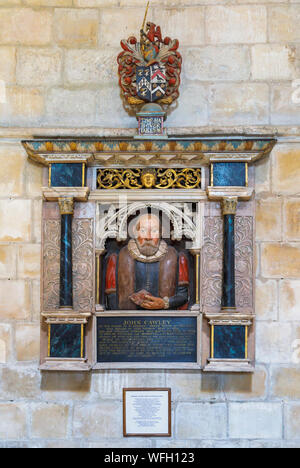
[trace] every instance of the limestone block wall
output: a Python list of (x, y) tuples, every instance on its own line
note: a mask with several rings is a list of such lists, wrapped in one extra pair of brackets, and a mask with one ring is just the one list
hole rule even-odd
[[(0, 102), (0, 124), (4, 126), (80, 126), (132, 127), (136, 124), (123, 109), (117, 84), (116, 57), (120, 48), (120, 39), (138, 34), (143, 20), (146, 0), (2, 0), (0, 8), (0, 79), (2, 83)], [(149, 18), (162, 26), (163, 35), (179, 38), (184, 59), (182, 92), (178, 107), (168, 119), (171, 126), (236, 125), (300, 125), (299, 107), (293, 101), (300, 84), (295, 81), (300, 78), (300, 34), (299, 29), (300, 5), (298, 0), (283, 1), (279, 0), (152, 0)]]
[[(257, 227), (256, 233), (257, 319), (257, 367), (254, 375), (209, 375), (186, 371), (128, 371), (95, 372), (90, 374), (42, 373), (38, 370), (40, 304), (39, 300), (42, 168), (28, 161), (19, 140), (36, 135), (109, 135), (116, 128), (136, 127), (136, 121), (123, 110), (117, 85), (115, 58), (119, 50), (119, 40), (139, 31), (145, 10), (143, 0), (2, 0), (0, 8), (0, 367), (0, 447), (252, 447), (269, 446), (300, 447), (300, 95), (296, 93), (300, 87), (300, 0), (248, 0), (225, 1), (217, 0), (152, 0), (151, 19), (161, 24), (164, 34), (179, 37), (184, 61), (182, 94), (177, 108), (166, 121), (172, 133), (226, 133), (239, 132), (276, 134), (280, 138), (270, 157), (256, 166)], [(171, 439), (122, 439), (122, 387), (171, 386), (173, 395), (173, 435)]]

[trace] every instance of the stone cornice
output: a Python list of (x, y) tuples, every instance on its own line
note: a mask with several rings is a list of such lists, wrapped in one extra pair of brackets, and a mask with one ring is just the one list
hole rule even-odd
[[(116, 128), (94, 127), (6, 127), (2, 126), (0, 129), (0, 139), (10, 139), (23, 140), (39, 138), (41, 139), (66, 138), (101, 138), (114, 136), (115, 137), (131, 137), (137, 134), (136, 128)], [(208, 126), (171, 127), (167, 128), (167, 132), (168, 136), (194, 135), (209, 136), (214, 135), (221, 138), (229, 136), (233, 137), (242, 138), (246, 135), (250, 135), (256, 138), (266, 137), (275, 138), (299, 138), (300, 134), (300, 125), (289, 126), (281, 125), (263, 125), (259, 126), (251, 125), (237, 126), (206, 125)]]
[(89, 187), (54, 187), (56, 188), (42, 187), (43, 196), (44, 200), (49, 201), (58, 201), (62, 198), (68, 198), (66, 199), (72, 198), (76, 201), (82, 202), (86, 202), (88, 198), (90, 191)]
[[(124, 191), (116, 190), (97, 190), (91, 191), (89, 198), (90, 201), (98, 201), (104, 203), (116, 203), (122, 200), (126, 199), (126, 202), (135, 202), (139, 201), (152, 202), (174, 202), (174, 190), (146, 190), (128, 190)], [(181, 202), (197, 202), (201, 200), (207, 200), (207, 195), (206, 191), (198, 189), (187, 190), (183, 189), (176, 189), (176, 195)]]
[(73, 311), (67, 312), (62, 312), (59, 310), (55, 310), (57, 311), (47, 312), (43, 312), (41, 315), (46, 319), (46, 323), (49, 324), (59, 324), (63, 323), (76, 324), (84, 324), (88, 323), (88, 318), (91, 317), (92, 313), (85, 313)]
[(23, 145), (31, 159), (39, 163), (47, 166), (52, 163), (77, 162), (84, 162), (90, 165), (117, 167), (144, 165), (167, 164), (197, 166), (217, 161), (241, 161), (252, 163), (269, 153), (276, 143), (276, 139), (268, 137), (257, 137), (249, 136), (237, 137), (231, 136), (211, 137), (192, 135), (170, 137), (164, 140), (143, 140), (132, 137), (116, 137), (92, 139), (88, 138), (48, 139), (39, 139), (23, 141)]
[(226, 198), (236, 197), (237, 199), (242, 201), (242, 200), (246, 201), (251, 199), (254, 190), (253, 188), (245, 187), (235, 187), (229, 186), (231, 187), (208, 187), (207, 190), (208, 198), (213, 201), (220, 201)]
[(208, 320), (210, 325), (238, 325), (251, 326), (254, 320), (255, 320), (255, 316), (251, 313), (237, 313), (239, 312), (231, 313), (222, 312), (220, 313), (205, 313), (205, 316)]

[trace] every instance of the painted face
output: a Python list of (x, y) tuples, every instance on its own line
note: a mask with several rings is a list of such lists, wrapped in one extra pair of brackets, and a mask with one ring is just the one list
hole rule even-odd
[(156, 216), (150, 215), (145, 215), (140, 218), (138, 223), (137, 238), (137, 243), (140, 250), (144, 255), (148, 256), (153, 255), (157, 252), (159, 244), (160, 238), (160, 224), (159, 220)]
[(142, 182), (145, 188), (149, 189), (153, 187), (155, 184), (155, 177), (154, 175), (150, 173), (147, 173), (142, 176)]

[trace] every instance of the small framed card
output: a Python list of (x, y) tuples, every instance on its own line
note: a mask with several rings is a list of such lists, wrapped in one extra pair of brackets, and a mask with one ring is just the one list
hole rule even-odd
[(124, 437), (171, 437), (171, 388), (125, 388), (123, 391), (123, 433)]

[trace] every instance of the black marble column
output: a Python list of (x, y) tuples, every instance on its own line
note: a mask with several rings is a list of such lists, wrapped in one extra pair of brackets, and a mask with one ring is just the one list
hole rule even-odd
[(73, 308), (73, 301), (72, 262), (72, 227), (73, 207), (74, 203), (72, 198), (59, 199), (59, 203), (61, 214), (61, 242), (60, 265), (60, 308)]
[(223, 257), (223, 276), (222, 299), (222, 309), (233, 309), (236, 307), (235, 290), (235, 216), (237, 204), (237, 198), (233, 197), (234, 198), (227, 198), (222, 201), (222, 205), (224, 220), (224, 234)]

